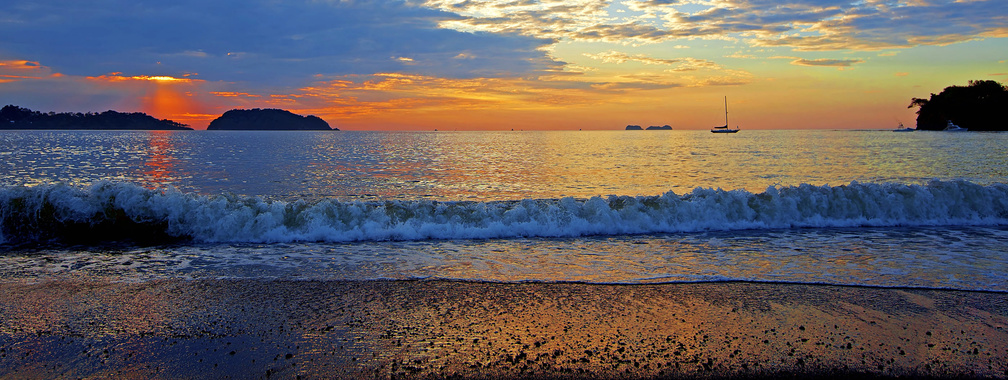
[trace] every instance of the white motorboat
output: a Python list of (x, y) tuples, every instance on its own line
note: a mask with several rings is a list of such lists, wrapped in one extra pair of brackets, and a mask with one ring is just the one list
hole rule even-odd
[(949, 120), (948, 119), (946, 128), (942, 131), (949, 132), (964, 132), (969, 130), (967, 128), (963, 128), (955, 124)]

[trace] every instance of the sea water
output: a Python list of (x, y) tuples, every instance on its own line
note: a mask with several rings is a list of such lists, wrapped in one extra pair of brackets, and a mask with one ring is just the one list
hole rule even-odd
[(0, 131), (0, 278), (9, 281), (35, 281), (65, 277), (142, 281), (164, 278), (278, 278), (351, 280), (437, 278), (483, 281), (573, 281), (597, 283), (756, 281), (1008, 291), (1008, 134), (870, 131), (745, 131), (727, 136), (699, 131), (420, 132), (210, 132)]

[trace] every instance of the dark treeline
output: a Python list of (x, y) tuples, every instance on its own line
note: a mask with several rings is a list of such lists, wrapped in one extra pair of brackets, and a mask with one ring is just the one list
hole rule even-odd
[(918, 107), (917, 130), (943, 130), (949, 121), (970, 131), (1001, 131), (1008, 130), (1008, 88), (998, 82), (990, 80), (970, 80), (968, 86), (953, 86), (947, 87), (937, 95), (932, 93), (929, 99), (913, 98), (908, 108)]
[(12, 105), (8, 105), (0, 109), (0, 129), (27, 129), (50, 130), (192, 130), (186, 126), (188, 125), (165, 119), (159, 120), (144, 113), (122, 113), (111, 110), (99, 113), (59, 113), (51, 112), (45, 113)]
[(285, 110), (277, 109), (260, 109), (234, 109), (226, 112), (209, 124), (207, 130), (339, 130), (330, 127), (328, 123), (320, 118), (312, 115), (306, 116), (301, 116)]

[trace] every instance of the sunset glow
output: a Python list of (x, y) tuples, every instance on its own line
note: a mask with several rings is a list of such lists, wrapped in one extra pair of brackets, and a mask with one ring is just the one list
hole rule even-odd
[[(670, 124), (677, 129), (706, 129), (717, 123), (720, 100), (727, 95), (739, 122), (750, 129), (797, 128), (891, 128), (900, 121), (912, 125), (915, 116), (909, 100), (974, 80), (1008, 81), (1008, 29), (1003, 25), (1008, 6), (1004, 1), (856, 2), (822, 4), (808, 0), (764, 4), (745, 0), (664, 2), (631, 0), (515, 2), (429, 0), (418, 3), (392, 1), (369, 4), (302, 2), (275, 4), (268, 2), (241, 3), (236, 9), (267, 13), (283, 27), (268, 26), (242, 12), (210, 21), (191, 17), (195, 14), (217, 14), (196, 1), (185, 12), (157, 5), (131, 16), (127, 29), (162, 28), (158, 39), (138, 33), (116, 34), (115, 43), (104, 44), (110, 32), (88, 26), (121, 20), (121, 14), (77, 4), (45, 8), (60, 24), (15, 3), (0, 7), (14, 21), (0, 21), (0, 32), (26, 36), (25, 44), (0, 43), (0, 101), (52, 111), (138, 110), (203, 128), (216, 116), (232, 108), (281, 108), (322, 117), (336, 127), (352, 129), (620, 129), (628, 124)], [(31, 30), (86, 28), (61, 41)], [(62, 46), (88, 46), (67, 54)], [(223, 33), (216, 30), (240, 30), (244, 33)]]
[(109, 74), (86, 78), (91, 80), (115, 82), (130, 81), (144, 81), (170, 83), (191, 83), (195, 81), (187, 78), (177, 78), (163, 75), (155, 76), (140, 75), (132, 76), (123, 76), (121, 72), (115, 72)]
[(189, 79), (181, 78), (176, 78), (168, 76), (134, 76), (130, 79), (141, 80), (147, 80), (159, 82), (189, 82)]

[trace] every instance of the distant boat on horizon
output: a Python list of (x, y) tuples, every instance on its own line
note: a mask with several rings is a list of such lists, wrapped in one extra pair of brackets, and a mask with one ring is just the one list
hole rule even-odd
[(727, 97), (725, 95), (725, 108), (726, 120), (724, 126), (713, 127), (711, 130), (712, 133), (735, 133), (739, 132), (739, 128), (731, 129), (729, 128), (728, 117), (727, 101)]
[(945, 129), (943, 129), (943, 131), (948, 132), (965, 132), (969, 130), (966, 128), (961, 127), (951, 122), (951, 120), (947, 120), (947, 125)]
[(912, 132), (916, 130), (914, 128), (906, 127), (900, 122), (899, 125), (900, 126), (892, 131), (895, 132)]

